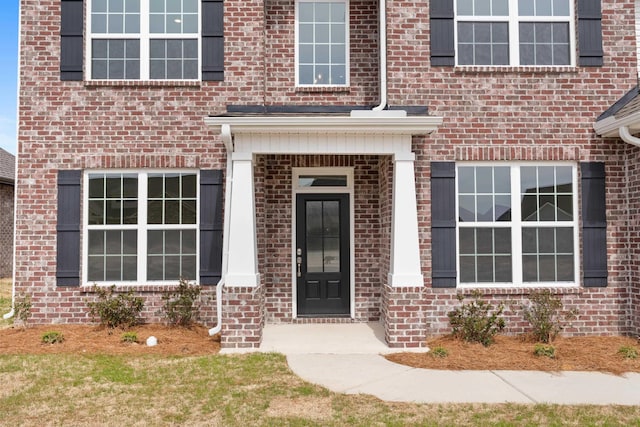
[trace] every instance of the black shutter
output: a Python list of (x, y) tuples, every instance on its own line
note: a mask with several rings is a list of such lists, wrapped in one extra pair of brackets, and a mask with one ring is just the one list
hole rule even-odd
[(578, 10), (578, 46), (579, 58), (578, 65), (590, 67), (603, 66), (602, 30), (601, 23), (601, 0), (580, 0), (577, 2)]
[(221, 275), (222, 259), (222, 237), (223, 223), (222, 170), (202, 170), (200, 173), (200, 285), (216, 285), (220, 279)]
[(84, 15), (83, 0), (61, 0), (61, 16), (60, 39), (61, 43), (60, 62), (60, 78), (64, 81), (79, 81), (83, 80), (83, 29)]
[(224, 78), (224, 9), (222, 0), (202, 0), (202, 81), (222, 81)]
[(81, 170), (64, 170), (58, 172), (58, 178), (57, 185), (58, 189), (57, 232), (57, 247), (56, 256), (57, 260), (56, 279), (57, 286), (80, 286), (80, 236), (81, 188)]
[(598, 162), (581, 163), (582, 215), (582, 232), (584, 287), (607, 287), (607, 246), (606, 242), (605, 173), (604, 163)]
[(454, 13), (453, 0), (430, 0), (430, 29), (431, 51), (431, 66), (455, 66), (454, 34)]
[(456, 288), (456, 228), (455, 205), (455, 162), (431, 162), (431, 218), (432, 224), (431, 231), (432, 253), (432, 288)]

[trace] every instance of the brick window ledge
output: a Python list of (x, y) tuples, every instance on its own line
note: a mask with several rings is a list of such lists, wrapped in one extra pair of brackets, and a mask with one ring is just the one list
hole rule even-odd
[(551, 286), (532, 286), (528, 287), (507, 287), (503, 288), (499, 287), (469, 287), (455, 288), (456, 292), (465, 296), (469, 296), (478, 291), (482, 295), (501, 296), (499, 295), (510, 296), (529, 295), (534, 291), (548, 290), (554, 295), (578, 295), (582, 293), (585, 288), (581, 286), (559, 286), (555, 287)]
[(196, 87), (200, 87), (203, 83), (200, 81), (164, 80), (87, 80), (83, 82), (85, 87)]
[(575, 74), (579, 72), (580, 68), (575, 66), (495, 66), (457, 66), (453, 69), (455, 73), (464, 74), (505, 74), (509, 73), (520, 74), (526, 73), (533, 74), (564, 74), (568, 73)]
[(294, 90), (298, 93), (350, 93), (350, 87), (346, 86), (316, 86), (318, 87), (310, 86), (297, 86)]

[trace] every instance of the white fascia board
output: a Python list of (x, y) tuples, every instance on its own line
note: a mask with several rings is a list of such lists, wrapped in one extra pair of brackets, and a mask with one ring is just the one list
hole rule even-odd
[(624, 126), (628, 127), (631, 132), (640, 130), (640, 111), (620, 119), (616, 119), (613, 115), (602, 120), (598, 121), (594, 124), (594, 129), (597, 134), (603, 137), (620, 137), (619, 129)]
[(293, 117), (283, 116), (245, 116), (241, 117), (205, 117), (205, 123), (219, 133), (223, 125), (230, 125), (234, 134), (250, 133), (255, 134), (275, 133), (286, 134), (306, 134), (310, 133), (341, 134), (383, 134), (406, 135), (426, 135), (436, 130), (443, 123), (443, 118), (435, 116), (383, 117), (319, 116), (297, 116)]

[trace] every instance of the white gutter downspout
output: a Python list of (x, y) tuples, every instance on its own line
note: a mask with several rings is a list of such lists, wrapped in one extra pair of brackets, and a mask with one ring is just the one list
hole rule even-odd
[[(16, 229), (18, 182), (17, 176), (18, 166), (19, 147), (16, 143), (16, 150), (14, 174), (14, 196), (13, 219), (13, 243), (12, 282), (12, 295), (11, 310), (7, 313), (3, 315), (3, 319), (7, 320), (13, 317), (15, 313), (15, 308), (16, 294), (15, 283), (16, 273), (15, 269), (16, 261), (16, 239), (17, 231)], [(16, 105), (16, 113), (18, 113), (19, 109), (21, 83), (20, 74), (21, 44), (19, 35), (18, 40), (18, 54), (16, 96), (17, 100)], [(21, 28), (22, 28), (21, 21), (22, 2), (19, 2), (18, 11), (18, 16), (19, 20), (18, 27), (18, 34), (22, 35)], [(16, 120), (16, 140), (19, 133), (19, 120)]]
[(627, 126), (621, 126), (619, 129), (619, 134), (621, 138), (624, 141), (632, 145), (640, 147), (640, 138), (632, 136)]
[(223, 237), (221, 276), (216, 288), (217, 320), (217, 325), (208, 331), (210, 336), (218, 334), (222, 328), (222, 294), (225, 283), (225, 278), (228, 266), (228, 243), (229, 235), (230, 211), (230, 207), (232, 180), (232, 162), (233, 144), (230, 125), (225, 124), (221, 126), (221, 136), (227, 151), (227, 165), (225, 187), (224, 222)]
[(372, 109), (374, 111), (383, 111), (387, 106), (387, 84), (388, 86), (387, 77), (387, 37), (386, 4), (386, 0), (380, 0), (379, 5), (380, 23), (379, 21), (380, 43), (380, 65), (379, 69), (380, 75), (380, 104)]

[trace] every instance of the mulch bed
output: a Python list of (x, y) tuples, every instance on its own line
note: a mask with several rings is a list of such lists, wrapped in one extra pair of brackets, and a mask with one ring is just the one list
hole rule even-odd
[(428, 340), (428, 346), (432, 349), (439, 346), (447, 350), (448, 356), (440, 358), (430, 353), (399, 353), (386, 356), (392, 362), (419, 368), (457, 370), (530, 370), (553, 371), (600, 371), (618, 374), (629, 372), (640, 372), (640, 356), (635, 359), (625, 358), (617, 352), (623, 346), (634, 347), (640, 355), (640, 343), (638, 339), (617, 336), (557, 338), (551, 343), (555, 348), (555, 358), (533, 355), (535, 342), (521, 337), (497, 336), (494, 344), (487, 347), (476, 343), (468, 343), (450, 336)]
[[(219, 337), (210, 337), (205, 326), (195, 325), (189, 328), (173, 327), (165, 325), (151, 324), (137, 326), (126, 331), (119, 329), (110, 330), (96, 325), (68, 325), (35, 325), (24, 328), (20, 327), (13, 327), (0, 329), (0, 354), (60, 354), (64, 353), (83, 354), (142, 355), (152, 354), (157, 355), (185, 355), (190, 356), (218, 354), (220, 347)], [(56, 344), (42, 344), (42, 335), (51, 331), (61, 332), (64, 337), (64, 342)], [(136, 332), (138, 343), (122, 343), (122, 335), (126, 332)], [(146, 339), (151, 336), (156, 336), (159, 345), (150, 347), (145, 344)]]

